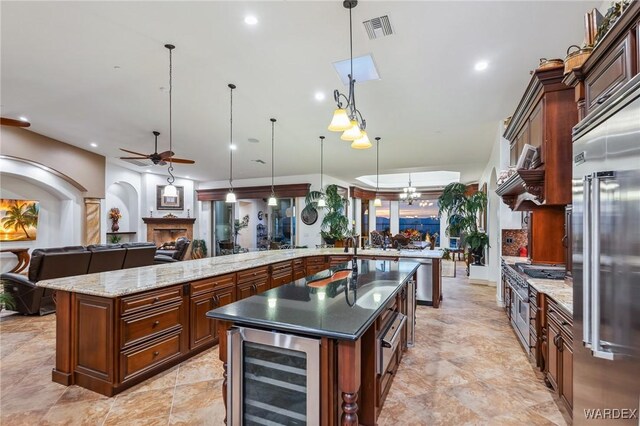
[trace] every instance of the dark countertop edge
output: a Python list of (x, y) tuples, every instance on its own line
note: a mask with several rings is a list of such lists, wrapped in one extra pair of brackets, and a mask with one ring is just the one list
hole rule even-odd
[(355, 334), (332, 332), (328, 332), (321, 330), (297, 326), (287, 323), (271, 322), (259, 320), (247, 320), (233, 316), (218, 314), (207, 312), (206, 316), (210, 318), (231, 322), (235, 324), (249, 326), (255, 326), (272, 329), (279, 331), (289, 331), (319, 337), (327, 337), (342, 340), (346, 340), (355, 341), (361, 338), (371, 325), (380, 315), (392, 298), (396, 296), (402, 287), (416, 272), (420, 265), (415, 261), (416, 265), (412, 271), (398, 284), (396, 290), (381, 304), (379, 308), (372, 313), (367, 321), (359, 328)]

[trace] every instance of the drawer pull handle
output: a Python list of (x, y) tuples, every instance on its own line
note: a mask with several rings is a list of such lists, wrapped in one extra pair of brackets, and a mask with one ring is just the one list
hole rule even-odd
[(154, 357), (157, 357), (159, 355), (159, 351), (155, 351), (153, 354)]
[(152, 303), (155, 303), (159, 301), (160, 299), (161, 298), (157, 296), (155, 297), (154, 298)]
[(256, 276), (257, 274), (257, 272), (255, 272), (254, 271), (253, 276)]
[(605, 102), (611, 95), (613, 93), (609, 93), (605, 95), (600, 97), (596, 102), (597, 104), (601, 104)]
[(562, 321), (561, 325), (566, 326), (570, 324), (566, 321)]
[(155, 322), (154, 320), (153, 327), (154, 327), (158, 326), (160, 323), (159, 319), (158, 321), (157, 319)]

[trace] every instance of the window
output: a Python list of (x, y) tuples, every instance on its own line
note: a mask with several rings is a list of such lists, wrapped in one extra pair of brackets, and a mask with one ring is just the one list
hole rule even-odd
[(376, 231), (380, 232), (389, 231), (390, 229), (390, 209), (391, 201), (382, 201), (382, 207), (375, 207), (376, 219)]
[(401, 233), (412, 234), (417, 237), (419, 232), (420, 240), (425, 240), (426, 233), (432, 236), (438, 234), (436, 238), (435, 245), (439, 245), (440, 221), (438, 214), (438, 205), (437, 200), (418, 200), (412, 206), (401, 201), (399, 211), (399, 229)]
[(225, 254), (229, 254), (233, 252), (233, 241), (232, 226), (234, 214), (233, 210), (235, 203), (231, 204), (224, 201), (213, 201), (213, 212), (214, 234), (215, 242), (214, 247), (216, 247), (215, 253), (216, 255)]
[(271, 241), (281, 244), (295, 246), (295, 227), (296, 223), (294, 213), (295, 206), (293, 198), (286, 198), (284, 199), (278, 199), (278, 205), (274, 207), (271, 207), (270, 230), (271, 228)]
[(360, 235), (366, 238), (369, 234), (369, 201), (367, 200), (362, 200), (361, 215), (361, 230)]

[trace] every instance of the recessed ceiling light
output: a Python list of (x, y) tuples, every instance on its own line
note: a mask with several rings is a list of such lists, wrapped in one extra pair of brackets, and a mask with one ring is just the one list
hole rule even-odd
[(480, 61), (476, 63), (474, 67), (476, 71), (482, 71), (488, 68), (488, 62), (486, 61)]
[(149, 173), (152, 171), (149, 169), (147, 169), (146, 172)]
[(98, 147), (98, 144), (94, 142), (93, 142), (89, 144), (91, 145), (90, 146), (95, 148)]
[(258, 19), (254, 16), (253, 16), (249, 15), (251, 16), (247, 16), (244, 18), (244, 22), (248, 25), (255, 25), (258, 23)]
[(188, 175), (186, 175), (185, 178), (190, 178), (190, 176)]
[(317, 101), (321, 101), (325, 99), (325, 94), (322, 92), (316, 92), (314, 96)]
[(118, 65), (116, 65), (112, 68), (116, 69), (120, 69), (121, 67)]
[(27, 117), (21, 116), (19, 118), (20, 121), (27, 122), (29, 121)]
[(231, 144), (230, 147), (231, 150), (237, 150), (237, 145), (233, 144)]

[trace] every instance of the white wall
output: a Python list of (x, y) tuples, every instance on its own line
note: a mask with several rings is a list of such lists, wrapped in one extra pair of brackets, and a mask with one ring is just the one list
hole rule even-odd
[[(24, 162), (3, 158), (0, 162), (0, 197), (11, 199), (26, 199), (39, 201), (40, 206), (36, 241), (1, 242), (2, 247), (26, 247), (30, 249), (82, 244), (84, 218), (83, 220), (84, 202), (81, 192), (64, 180), (50, 172)], [(17, 263), (14, 254), (4, 253), (0, 257), (0, 267), (3, 272), (8, 271)]]
[(503, 138), (504, 126), (502, 121), (498, 123), (495, 141), (489, 160), (478, 183), (480, 188), (486, 183), (488, 188), (487, 225), (487, 232), (490, 244), (486, 260), (486, 270), (477, 273), (475, 278), (473, 269), (470, 277), (489, 281), (497, 285), (496, 299), (501, 300), (502, 291), (500, 283), (501, 248), (502, 242), (501, 229), (521, 229), (521, 212), (512, 212), (495, 192), (497, 178), (502, 170), (507, 169), (509, 165), (509, 141)]

